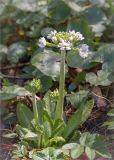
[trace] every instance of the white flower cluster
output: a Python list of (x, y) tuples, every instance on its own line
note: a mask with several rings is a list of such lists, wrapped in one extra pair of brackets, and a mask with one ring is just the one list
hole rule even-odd
[[(43, 37), (40, 38), (38, 44), (39, 47), (44, 48), (47, 44), (47, 47), (50, 43), (50, 46), (54, 44), (57, 47), (61, 50), (65, 50), (67, 51), (72, 49), (74, 45), (75, 44), (76, 44), (80, 41), (84, 39), (83, 35), (79, 32), (75, 32), (73, 29), (73, 31), (65, 32), (58, 32), (55, 30), (53, 31), (51, 31), (47, 36), (47, 40), (48, 38), (49, 42), (47, 41), (46, 43), (46, 39)], [(86, 58), (88, 55), (88, 45), (84, 44), (83, 44), (79, 46), (78, 51), (79, 49), (79, 54), (82, 58)]]
[(83, 58), (84, 58), (88, 57), (89, 51), (89, 46), (85, 44), (82, 44), (79, 49), (79, 55)]
[(46, 45), (46, 39), (43, 37), (42, 36), (39, 40), (38, 45), (40, 48), (44, 48)]
[(71, 50), (72, 44), (72, 43), (64, 41), (66, 40), (61, 39), (59, 45), (58, 43), (58, 48), (59, 46), (60, 50)]

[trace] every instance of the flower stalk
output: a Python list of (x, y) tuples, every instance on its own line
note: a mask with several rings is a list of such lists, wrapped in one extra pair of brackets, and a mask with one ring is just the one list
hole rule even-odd
[(32, 97), (33, 107), (33, 111), (36, 125), (37, 125), (39, 120), (38, 117), (38, 113), (36, 100), (35, 93), (32, 93)]
[(61, 52), (61, 59), (60, 70), (60, 74), (59, 89), (59, 95), (57, 104), (56, 113), (56, 119), (61, 119), (62, 121), (63, 117), (63, 111), (64, 97), (64, 91), (65, 77), (65, 58), (66, 52), (67, 51), (63, 50)]

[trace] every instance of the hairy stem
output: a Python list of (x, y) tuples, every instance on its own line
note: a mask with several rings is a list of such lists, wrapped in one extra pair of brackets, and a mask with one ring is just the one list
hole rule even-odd
[(64, 96), (64, 90), (65, 76), (65, 59), (66, 51), (61, 51), (61, 60), (60, 69), (60, 73), (59, 88), (59, 96), (57, 104), (56, 113), (56, 119), (61, 119), (62, 121), (63, 117), (63, 110)]

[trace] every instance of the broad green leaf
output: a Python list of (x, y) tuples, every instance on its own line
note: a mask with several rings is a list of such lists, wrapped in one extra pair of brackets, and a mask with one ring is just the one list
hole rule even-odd
[(70, 9), (63, 1), (59, 0), (57, 1), (52, 1), (52, 3), (50, 3), (49, 11), (49, 15), (50, 15), (52, 19), (56, 21), (56, 23), (66, 20), (69, 16), (70, 12)]
[(74, 93), (70, 94), (72, 95), (67, 96), (67, 100), (71, 102), (69, 103), (71, 103), (73, 107), (78, 108), (83, 104), (84, 104), (87, 99), (88, 95), (89, 92), (84, 90)]
[(111, 84), (112, 83), (109, 79), (109, 74), (111, 73), (101, 70), (100, 69), (97, 73), (97, 76), (96, 74), (91, 72), (86, 74), (86, 81), (90, 83), (92, 85), (99, 86), (97, 85), (107, 86)]
[(80, 144), (84, 146), (86, 145), (87, 146), (91, 148), (95, 140), (96, 136), (96, 134), (91, 134), (88, 132), (86, 132), (82, 134), (80, 138)]
[(33, 118), (33, 114), (31, 110), (25, 105), (21, 103), (18, 103), (16, 110), (17, 118), (19, 123), (22, 127), (29, 128), (31, 127), (31, 122)]
[(9, 100), (14, 98), (18, 96), (25, 96), (30, 94), (30, 92), (29, 92), (24, 88), (17, 85), (12, 85), (8, 86), (3, 86), (2, 90), (0, 92), (0, 100)]
[(11, 63), (17, 63), (21, 57), (22, 58), (24, 55), (25, 57), (26, 49), (26, 43), (24, 42), (16, 42), (18, 43), (13, 43), (13, 44), (9, 46), (7, 57), (8, 59)]
[[(80, 143), (86, 147), (88, 147), (93, 150), (96, 151), (94, 152), (105, 158), (111, 158), (111, 154), (109, 152), (107, 148), (106, 141), (105, 143), (104, 137), (98, 134), (91, 134), (87, 132), (82, 134), (80, 139)], [(90, 156), (92, 155), (87, 155)]]
[(77, 51), (71, 51), (67, 54), (66, 59), (67, 63), (69, 67), (75, 68), (88, 69), (92, 67), (93, 65), (93, 63), (91, 63), (92, 59), (92, 57), (93, 53), (92, 53), (87, 57), (89, 58), (84, 59), (81, 57)]
[(12, 5), (19, 9), (23, 10), (27, 12), (29, 11), (30, 12), (34, 12), (38, 11), (42, 9), (43, 11), (43, 7), (47, 4), (47, 2), (43, 0), (44, 4), (43, 2), (42, 5), (40, 5), (41, 3), (40, 4), (41, 0), (12, 0)]
[(77, 143), (68, 143), (62, 146), (63, 151), (64, 150), (71, 150), (71, 149), (76, 147), (77, 145)]
[(52, 128), (49, 122), (47, 121), (46, 120), (43, 124), (44, 131), (43, 129), (44, 138), (48, 140), (48, 138), (50, 138), (52, 134)]
[(97, 75), (95, 73), (91, 72), (90, 72), (86, 74), (86, 81), (90, 83), (91, 85), (95, 85), (97, 81)]
[(88, 101), (84, 104), (78, 109), (77, 110), (72, 116), (69, 120), (67, 125), (64, 131), (63, 136), (64, 138), (68, 140), (74, 131), (79, 128), (80, 124), (81, 125), (86, 121), (90, 114), (93, 107), (93, 101), (91, 100), (89, 101)]
[(30, 140), (30, 141), (35, 140), (35, 141), (38, 140), (38, 134), (37, 134), (26, 128), (21, 127), (20, 125), (16, 125), (16, 130), (19, 135), (20, 135), (21, 139)]
[(43, 111), (45, 106), (45, 102), (42, 100), (38, 100), (37, 102), (38, 114), (39, 124), (42, 124), (43, 122)]
[(77, 145), (73, 148), (71, 150), (70, 154), (73, 159), (78, 158), (84, 151), (84, 146), (83, 146), (79, 144), (75, 144)]
[(31, 140), (29, 141), (34, 140), (36, 140), (34, 141), (38, 140), (38, 135), (33, 132), (32, 132), (28, 130), (28, 131), (24, 136), (23, 138), (27, 140)]
[(67, 0), (63, 0), (71, 9), (77, 13), (77, 12), (81, 12), (87, 9), (88, 7), (89, 6), (85, 7), (87, 6), (82, 6), (77, 3), (74, 1), (75, 2)]
[(114, 57), (114, 45), (112, 44), (104, 44), (106, 45), (101, 45), (103, 46), (99, 47), (96, 53), (93, 58), (95, 59), (93, 60), (99, 62), (104, 63), (108, 63), (110, 66), (110, 63), (114, 62), (113, 55)]
[(64, 156), (63, 155), (63, 151), (60, 149), (62, 148), (58, 149), (55, 149), (53, 152), (53, 158), (55, 158), (55, 160), (63, 160)]
[[(103, 13), (103, 9), (102, 11), (99, 7), (94, 7), (96, 6), (89, 8), (85, 15), (85, 19), (87, 20), (89, 24), (92, 28), (92, 31), (95, 32), (95, 36), (100, 37), (103, 33), (103, 32), (106, 28), (104, 24), (104, 23), (108, 23), (108, 20), (104, 12)], [(92, 18), (93, 17), (95, 18)]]
[(20, 149), (21, 149), (21, 154), (22, 152), (23, 156), (27, 155), (27, 150), (26, 146), (22, 145)]
[(62, 135), (64, 128), (65, 130), (65, 122), (62, 120), (55, 120), (54, 124), (53, 125), (52, 135), (55, 136), (61, 136), (61, 133)]
[(97, 84), (95, 85), (100, 85), (105, 86), (110, 85), (112, 83), (109, 79), (108, 77), (110, 73), (102, 70), (101, 70), (97, 72), (98, 77), (97, 80)]
[(114, 45), (112, 44), (107, 44), (103, 45), (100, 47), (99, 48), (95, 55), (93, 57), (94, 61), (99, 62), (103, 64), (102, 66), (102, 70), (107, 73), (105, 74), (107, 75), (108, 73), (108, 77), (109, 81), (113, 82), (114, 80), (114, 70), (113, 68), (114, 60), (113, 56), (114, 58)]
[(96, 7), (91, 7), (93, 8), (89, 8), (87, 14), (86, 12), (85, 17), (89, 24), (91, 25), (99, 23), (99, 22), (102, 23), (107, 21), (107, 18), (104, 13), (100, 8)]
[(54, 78), (58, 77), (60, 72), (60, 61), (59, 63), (60, 59), (60, 55), (57, 53), (50, 50), (46, 50), (42, 53), (40, 53), (34, 56), (31, 61), (32, 65), (36, 67), (38, 69), (43, 73), (46, 75), (51, 77)]
[(85, 148), (85, 153), (86, 153), (89, 159), (90, 160), (94, 160), (95, 156), (95, 151), (92, 149), (88, 147)]
[(52, 85), (52, 78), (48, 76), (44, 76), (46, 75), (43, 76), (40, 78), (42, 86), (41, 91), (44, 92), (48, 90)]

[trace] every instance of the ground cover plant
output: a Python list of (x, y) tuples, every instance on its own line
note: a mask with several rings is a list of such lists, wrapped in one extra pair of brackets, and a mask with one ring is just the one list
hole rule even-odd
[[(0, 2), (0, 13), (1, 31), (0, 38), (1, 42), (0, 47), (0, 54), (1, 72), (0, 76), (1, 82), (0, 100), (1, 122), (1, 135), (6, 139), (10, 139), (14, 140), (15, 146), (11, 143), (10, 147), (12, 151), (7, 152), (11, 154), (10, 159), (55, 160), (86, 159), (93, 160), (102, 157), (109, 159), (113, 158), (113, 140), (114, 136), (113, 131), (114, 127), (113, 118), (114, 107), (113, 103), (114, 57), (114, 30), (114, 3), (110, 0), (99, 0), (95, 1), (91, 0), (74, 0), (70, 1), (64, 0), (16, 0), (6, 0)], [(4, 146), (5, 141), (0, 146)], [(1, 159), (5, 159), (2, 154)]]

